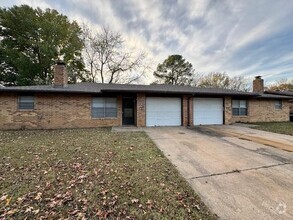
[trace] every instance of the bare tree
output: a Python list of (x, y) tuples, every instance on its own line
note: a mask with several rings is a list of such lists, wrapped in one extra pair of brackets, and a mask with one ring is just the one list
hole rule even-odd
[(293, 91), (293, 79), (282, 79), (280, 80), (268, 87), (269, 90), (273, 90), (288, 91)]
[(82, 35), (84, 47), (83, 53), (84, 61), (86, 65), (89, 69), (89, 71), (87, 75), (89, 79), (89, 81), (94, 82), (96, 82), (97, 76), (97, 71), (95, 67), (96, 66), (97, 58), (98, 57), (97, 52), (95, 49), (95, 44), (97, 40), (96, 38), (97, 36), (93, 34), (88, 25), (84, 24), (82, 26)]
[(245, 92), (251, 91), (251, 80), (248, 79), (242, 76), (233, 76), (235, 77), (230, 77), (230, 82), (229, 89), (240, 91), (247, 91)]
[(96, 33), (91, 32), (89, 28), (84, 24), (84, 39), (85, 47), (84, 51), (89, 68), (89, 73), (91, 81), (94, 82), (100, 81), (102, 83), (130, 83), (135, 81), (139, 79), (145, 72), (146, 68), (143, 63), (146, 56), (142, 53), (135, 55), (135, 53), (126, 51), (124, 46), (124, 42), (120, 33), (113, 32), (108, 28), (103, 28), (100, 32)]
[(250, 89), (250, 84), (247, 79), (242, 76), (238, 76), (230, 77), (228, 74), (224, 73), (217, 72), (213, 72), (206, 75), (202, 75), (200, 79), (198, 79), (198, 81), (197, 86), (207, 88), (220, 88), (237, 90), (244, 91), (249, 91)]

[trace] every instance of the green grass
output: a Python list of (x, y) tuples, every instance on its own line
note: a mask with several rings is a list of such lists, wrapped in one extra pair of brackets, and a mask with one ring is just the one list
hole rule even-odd
[(172, 165), (155, 146), (144, 132), (130, 133), (113, 133), (108, 129), (79, 129), (77, 130), (27, 131), (0, 131), (0, 219), (57, 219), (61, 218), (78, 219), (116, 218), (127, 219), (216, 219), (215, 215), (211, 214), (191, 188)]
[(261, 123), (253, 123), (259, 126), (257, 126), (253, 127), (253, 128), (266, 131), (283, 134), (292, 135), (293, 137), (293, 122), (265, 122)]

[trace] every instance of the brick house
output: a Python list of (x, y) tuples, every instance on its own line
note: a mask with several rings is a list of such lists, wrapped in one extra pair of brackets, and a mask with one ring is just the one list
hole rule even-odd
[(254, 93), (223, 89), (205, 88), (198, 88), (187, 86), (163, 85), (131, 85), (87, 83), (67, 84), (67, 76), (65, 64), (59, 61), (55, 68), (53, 85), (30, 86), (0, 87), (0, 129), (45, 129), (68, 128), (81, 128), (131, 125), (139, 127), (150, 126), (187, 126), (213, 124), (231, 124), (237, 122), (282, 121), (289, 121), (289, 106), (288, 97), (274, 94), (263, 94), (263, 80), (258, 76), (254, 81)]

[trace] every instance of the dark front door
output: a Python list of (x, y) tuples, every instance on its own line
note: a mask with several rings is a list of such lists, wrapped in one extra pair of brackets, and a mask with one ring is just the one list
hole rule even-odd
[(123, 98), (122, 119), (122, 124), (125, 125), (134, 125), (134, 113), (135, 99), (133, 98)]

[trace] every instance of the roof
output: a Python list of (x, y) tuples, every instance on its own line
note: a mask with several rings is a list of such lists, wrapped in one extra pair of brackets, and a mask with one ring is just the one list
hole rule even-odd
[(293, 91), (265, 91), (266, 94), (273, 94), (287, 96), (291, 96), (293, 99)]
[(259, 96), (256, 98), (269, 99), (290, 99), (290, 97), (282, 95), (273, 94), (259, 93)]
[(70, 84), (66, 87), (55, 87), (52, 85), (23, 86), (4, 87), (0, 87), (0, 92), (17, 92), (40, 93), (71, 93), (94, 94), (117, 93), (133, 93), (164, 94), (180, 94), (201, 95), (220, 96), (224, 95), (235, 96), (260, 97), (267, 98), (289, 98), (286, 96), (274, 95), (266, 94), (262, 94), (247, 92), (226, 89), (216, 88), (202, 88), (187, 86), (171, 85), (161, 84), (147, 85), (125, 84), (105, 84), (95, 83), (81, 82), (83, 83)]
[(123, 84), (111, 84), (89, 83), (84, 82), (82, 83), (70, 84), (66, 87), (55, 87), (52, 85), (25, 86), (1, 87), (0, 92), (34, 92), (57, 93), (87, 93), (91, 94), (108, 93), (115, 93), (119, 92), (132, 93), (142, 92), (143, 93), (149, 93), (182, 94), (190, 94), (213, 95), (226, 95), (251, 96), (255, 96), (258, 94), (252, 93), (239, 91), (226, 89), (212, 88), (200, 88), (188, 86), (170, 85), (163, 84), (149, 85)]

